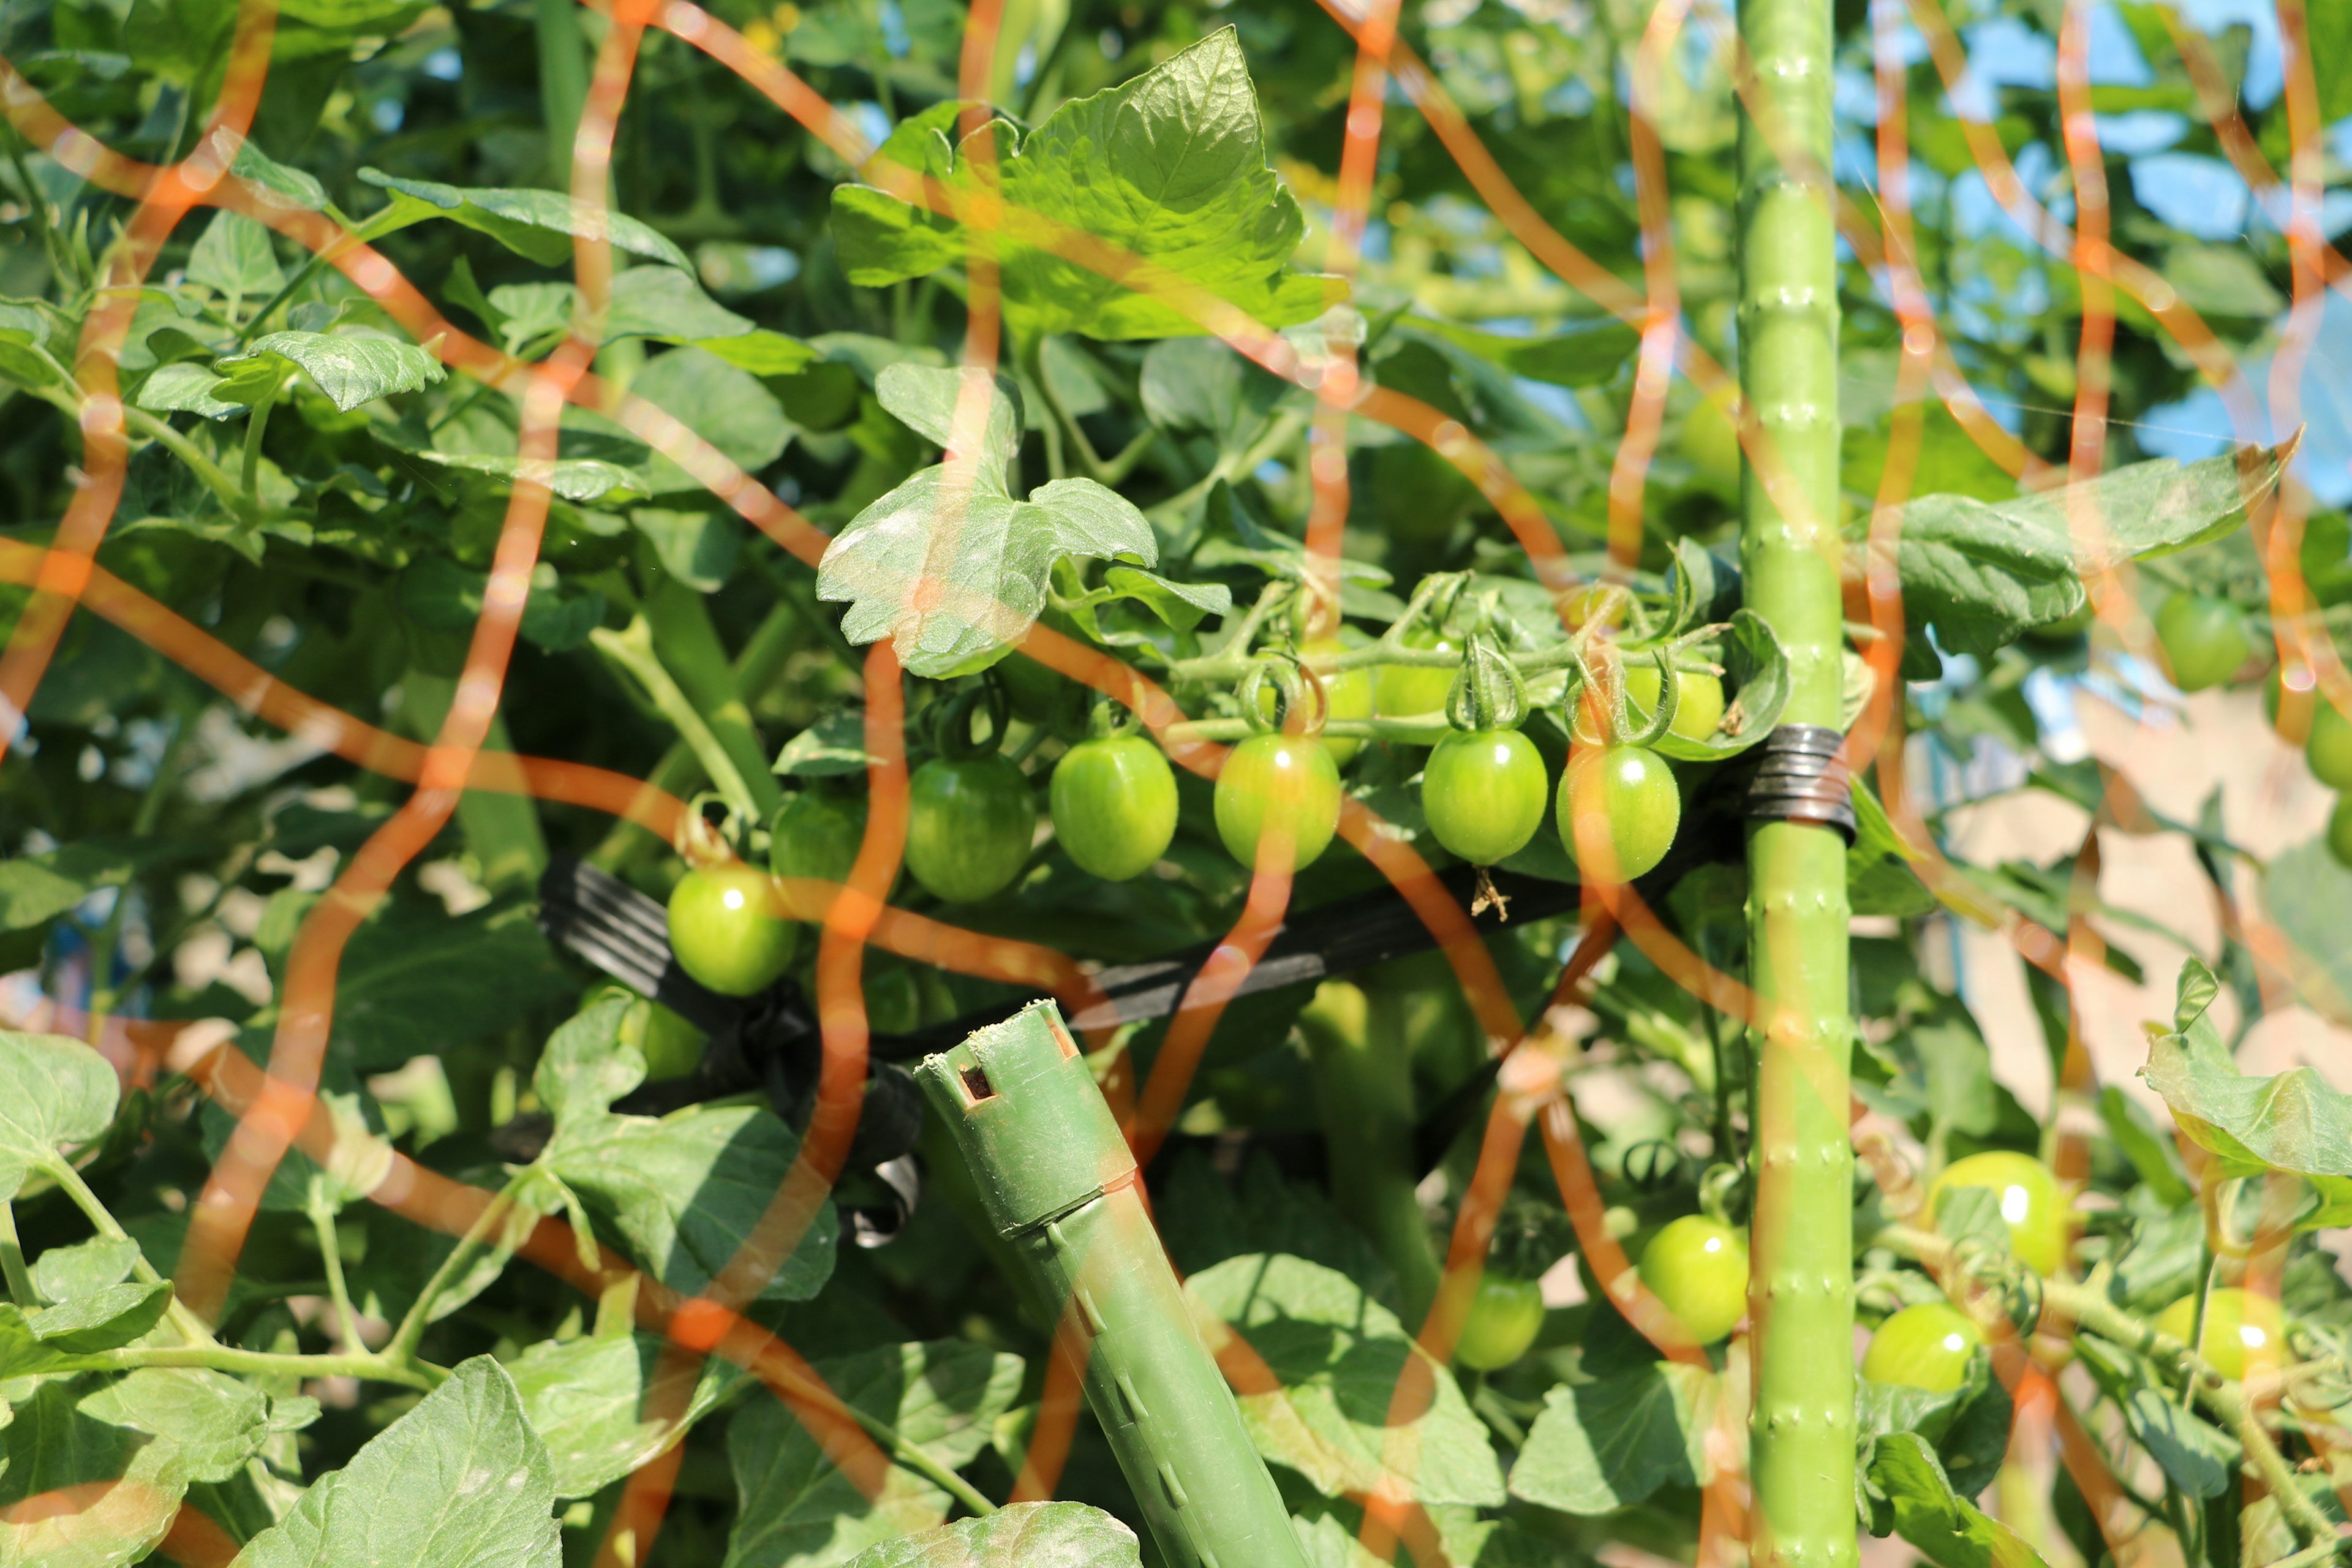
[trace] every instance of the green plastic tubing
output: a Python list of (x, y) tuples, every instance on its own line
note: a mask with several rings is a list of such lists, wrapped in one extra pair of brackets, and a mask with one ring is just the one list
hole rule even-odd
[(969, 1167), (992, 1225), (1017, 1251), (1034, 1294), (1055, 1304), (1088, 1343), (1085, 1384), (1089, 1401), (1171, 1568), (1307, 1568), (1279, 1492), (1246, 1433), (1237, 1404), (1197, 1331), (1136, 1185), (1137, 1167), (1089, 1070), (1052, 1002), (1041, 1002), (920, 1064), (915, 1074)]
[[(1849, 1136), (1848, 910), (1843, 839), (1829, 827), (1775, 821), (1749, 829), (1750, 980), (1759, 996), (1755, 1208), (1750, 1289), (1757, 1373), (1751, 1419), (1753, 1495), (1751, 1560), (1757, 1568), (1848, 1568), (1858, 1561), (1854, 1504), (1852, 1243), (1853, 1157)], [(1783, 721), (1840, 727), (1843, 648), (1838, 531), (1837, 298), (1831, 190), (1832, 0), (1742, 0), (1738, 18), (1757, 84), (1740, 130), (1739, 353), (1744, 398), (1804, 505), (1776, 508), (1752, 465), (1742, 465), (1743, 559), (1748, 602), (1773, 627), (1791, 658), (1792, 690)]]

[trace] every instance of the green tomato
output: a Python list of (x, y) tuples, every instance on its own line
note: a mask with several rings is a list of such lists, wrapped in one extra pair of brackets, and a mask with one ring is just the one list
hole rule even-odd
[[(1455, 668), (1379, 665), (1373, 702), (1379, 715), (1388, 718), (1409, 718), (1444, 711), (1456, 675)], [(1404, 640), (1408, 647), (1431, 649), (1448, 654), (1459, 654), (1457, 644), (1422, 631), (1408, 633)]]
[(845, 883), (851, 873), (866, 833), (867, 812), (865, 799), (804, 791), (787, 800), (771, 822), (770, 868), (778, 877)]
[[(1717, 732), (1727, 705), (1720, 678), (1702, 671), (1676, 670), (1677, 704), (1670, 732), (1690, 740), (1704, 741)], [(1654, 712), (1660, 696), (1661, 683), (1658, 669), (1647, 658), (1628, 657), (1622, 672), (1628, 700), (1637, 709), (1636, 722), (1646, 722), (1646, 716)]]
[(1725, 401), (1710, 397), (1692, 407), (1683, 420), (1678, 444), (1682, 456), (1690, 462), (1701, 479), (1724, 490), (1736, 490), (1740, 479), (1741, 454), (1738, 426)]
[(1017, 879), (1027, 861), (1034, 836), (1036, 809), (1029, 782), (1015, 763), (999, 753), (962, 759), (935, 758), (917, 768), (909, 783), (909, 815), (905, 854), (906, 869), (933, 896), (951, 903), (978, 902), (1004, 889)]
[[(2250, 1359), (2259, 1367), (2278, 1368), (2286, 1357), (2284, 1319), (2275, 1300), (2238, 1288), (2221, 1288), (2210, 1292), (2202, 1331), (2198, 1343), (2199, 1354), (2226, 1379), (2242, 1380)], [(2186, 1344), (2195, 1325), (2196, 1296), (2193, 1292), (2173, 1302), (2157, 1317), (2154, 1327)]]
[(1937, 1177), (1929, 1193), (1928, 1212), (1932, 1216), (1941, 1194), (1948, 1190), (1973, 1187), (1991, 1188), (1998, 1196), (2000, 1212), (2009, 1232), (2011, 1256), (2041, 1275), (2055, 1275), (2062, 1266), (2067, 1250), (2067, 1205), (2053, 1173), (2037, 1160), (2017, 1152), (1995, 1151), (1970, 1155), (1952, 1163)]
[(2326, 831), (2326, 840), (2331, 853), (2342, 866), (2352, 868), (2352, 795), (2339, 796), (2331, 813)]
[(1454, 1362), (1476, 1371), (1494, 1371), (1514, 1364), (1525, 1354), (1542, 1327), (1546, 1311), (1538, 1283), (1511, 1279), (1488, 1271), (1483, 1274), (1455, 1344)]
[(1862, 1364), (1862, 1377), (1879, 1384), (1908, 1386), (1942, 1394), (1958, 1388), (1965, 1382), (1970, 1360), (1983, 1335), (1973, 1321), (1947, 1302), (1928, 1302), (1902, 1309), (1884, 1321), (1873, 1337)]
[(2253, 644), (2242, 613), (2228, 600), (2176, 591), (2159, 606), (2155, 626), (2176, 687), (2183, 692), (2194, 692), (2220, 685), (2232, 677), (2252, 654)]
[(862, 977), (862, 988), (869, 1028), (879, 1034), (900, 1035), (913, 1033), (922, 1022), (922, 998), (914, 974), (905, 963), (891, 960), (876, 950), (868, 950)]
[(688, 973), (710, 990), (729, 995), (751, 995), (765, 988), (787, 968), (797, 943), (797, 927), (782, 915), (782, 900), (766, 872), (738, 863), (688, 870), (673, 889), (667, 908), (669, 943)]
[(647, 1080), (656, 1081), (684, 1076), (698, 1067), (708, 1037), (689, 1022), (658, 1003), (646, 998), (631, 1007), (623, 1023), (623, 1040), (637, 1047), (646, 1063)]
[(1086, 741), (1066, 752), (1055, 769), (1048, 795), (1056, 838), (1076, 865), (1105, 880), (1124, 881), (1140, 874), (1160, 859), (1172, 839), (1178, 817), (1178, 794), (1172, 770), (1158, 745), (1143, 735), (1129, 734)]
[(1586, 876), (1608, 882), (1629, 882), (1654, 868), (1671, 848), (1680, 823), (1680, 796), (1675, 778), (1662, 759), (1643, 747), (1622, 744), (1603, 748), (1580, 747), (1571, 756), (1558, 792), (1557, 821), (1563, 845)]
[(1219, 835), (1230, 853), (1245, 867), (1255, 868), (1260, 837), (1270, 822), (1289, 822), (1293, 846), (1291, 866), (1276, 869), (1303, 870), (1325, 851), (1336, 832), (1342, 795), (1338, 771), (1328, 752), (1307, 738), (1263, 732), (1243, 741), (1228, 753), (1214, 787), (1213, 810)]
[(1433, 749), (1423, 773), (1421, 799), (1426, 819), (1438, 842), (1451, 854), (1477, 865), (1493, 865), (1524, 847), (1543, 822), (1550, 791), (1548, 772), (1534, 744), (1516, 729), (1450, 733)]
[(1737, 1229), (1705, 1215), (1690, 1215), (1673, 1220), (1655, 1234), (1643, 1251), (1637, 1269), (1644, 1284), (1675, 1316), (1700, 1344), (1711, 1344), (1726, 1337), (1747, 1311), (1748, 1254), (1746, 1240)]
[(2335, 791), (2352, 789), (2352, 719), (2348, 719), (2322, 694), (2315, 698), (2305, 749), (2306, 760), (2315, 778)]

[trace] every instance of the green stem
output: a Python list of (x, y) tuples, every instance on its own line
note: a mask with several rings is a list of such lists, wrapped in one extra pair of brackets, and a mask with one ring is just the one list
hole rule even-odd
[(330, 1299), (345, 1347), (355, 1352), (364, 1350), (357, 1315), (351, 1300), (341, 1262), (333, 1205), (327, 1201), (324, 1175), (314, 1172), (308, 1182), (305, 1208), (319, 1245)]
[[(549, 862), (550, 851), (536, 804), (529, 795), (470, 787), (461, 796), (455, 815), (483, 887), (494, 892), (531, 889)], [(402, 679), (398, 721), (408, 733), (429, 744), (437, 735), (454, 700), (466, 650), (462, 640), (454, 634), (415, 634), (415, 660)], [(514, 744), (502, 709), (494, 712), (481, 744), (484, 751), (512, 752)]]
[(385, 1356), (370, 1353), (279, 1354), (210, 1344), (199, 1346), (132, 1348), (74, 1358), (68, 1370), (127, 1371), (143, 1367), (203, 1368), (246, 1375), (316, 1377), (349, 1375), (429, 1391), (446, 1379), (446, 1370), (421, 1363), (395, 1363)]
[(543, 121), (547, 134), (550, 172), (555, 188), (565, 191), (571, 188), (573, 144), (589, 86), (589, 57), (574, 0), (535, 0), (534, 17)]
[[(1749, 1550), (1755, 1568), (1844, 1568), (1858, 1562), (1854, 1491), (1853, 1268), (1848, 910), (1843, 838), (1826, 826), (1776, 820), (1753, 826), (1748, 836), (1750, 981), (1759, 1011), (1751, 1301), (1755, 1387), (1750, 1424), (1755, 1498)], [(1741, 464), (1742, 551), (1747, 598), (1788, 649), (1791, 689), (1782, 721), (1842, 728), (1842, 621), (1834, 194), (1821, 180), (1832, 161), (1832, 7), (1829, 0), (1747, 0), (1738, 20), (1753, 76), (1739, 133), (1739, 363), (1745, 407), (1777, 473), (1778, 504), (1751, 461)]]
[(257, 521), (257, 512), (249, 507), (244, 491), (235, 479), (166, 421), (126, 403), (121, 407), (125, 422), (134, 429), (160, 444), (182, 460), (222, 501), (233, 515), (247, 522)]
[[(51, 1177), (89, 1220), (100, 1235), (109, 1240), (132, 1240), (71, 1164), (59, 1155), (37, 1163), (37, 1167)], [(166, 1315), (192, 1347), (205, 1349), (215, 1347), (208, 1326), (174, 1296)], [(168, 1284), (140, 1250), (133, 1250), (133, 1277), (147, 1284)]]
[[(643, 606), (653, 649), (739, 773), (758, 821), (772, 816), (783, 799), (771, 768), (772, 757), (756, 731), (731, 662), (712, 622), (703, 595), (667, 574), (646, 594)], [(714, 783), (721, 776), (713, 769)]]
[(27, 1271), (14, 1216), (13, 1201), (0, 1199), (0, 1274), (5, 1274), (5, 1283), (11, 1298), (18, 1306), (30, 1308), (40, 1304), (40, 1300)]
[(505, 1220), (522, 1184), (531, 1177), (530, 1168), (520, 1172), (491, 1199), (425, 1285), (380, 1355), (383, 1360), (404, 1366), (415, 1361), (415, 1352), (431, 1321), (431, 1309), (459, 1276), (492, 1230)]
[(261, 505), (258, 491), (258, 469), (264, 436), (271, 411), (284, 386), (283, 380), (275, 383), (250, 408), (244, 439), (239, 488), (252, 514), (258, 517)]
[[(634, 679), (688, 745), (722, 798), (748, 821), (761, 818), (746, 777), (654, 651), (644, 616), (638, 616), (621, 632), (601, 627), (591, 634), (592, 644)], [(772, 776), (761, 772), (772, 787)]]
[(1248, 474), (1298, 439), (1307, 428), (1311, 416), (1296, 410), (1286, 410), (1272, 422), (1265, 435), (1245, 450), (1223, 454), (1206, 476), (1176, 495), (1149, 509), (1148, 517), (1181, 519), (1209, 492), (1217, 481)]
[(1426, 1315), (1439, 1288), (1443, 1269), (1418, 1199), (1413, 1142), (1415, 1113), (1411, 1057), (1400, 1012), (1401, 999), (1384, 991), (1372, 996), (1346, 983), (1326, 983), (1297, 1020), (1307, 1047), (1317, 1101), (1325, 1134), (1333, 1205), (1373, 1243), (1397, 1277), (1405, 1321), (1416, 1324)]
[[(776, 605), (745, 644), (734, 662), (732, 673), (736, 690), (747, 706), (757, 701), (782, 677), (793, 655), (804, 646), (812, 621), (802, 605), (788, 599)], [(618, 821), (589, 857), (593, 863), (618, 873), (646, 851), (665, 848), (659, 839), (631, 822)], [(674, 742), (647, 777), (650, 784), (676, 795), (691, 786), (699, 775), (696, 752), (683, 739)]]

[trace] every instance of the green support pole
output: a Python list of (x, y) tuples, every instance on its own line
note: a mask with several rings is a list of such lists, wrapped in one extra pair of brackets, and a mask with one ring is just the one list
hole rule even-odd
[[(1853, 1157), (1849, 1135), (1848, 915), (1843, 837), (1829, 826), (1771, 821), (1749, 828), (1750, 980), (1759, 998), (1751, 1304), (1756, 1364), (1751, 1427), (1754, 1492), (1750, 1558), (1757, 1568), (1848, 1568), (1858, 1561), (1854, 1489), (1852, 1252)], [(1751, 463), (1742, 465), (1743, 557), (1748, 603), (1769, 623), (1790, 653), (1793, 688), (1782, 721), (1841, 728), (1843, 624), (1838, 529), (1837, 301), (1832, 166), (1832, 0), (1743, 0), (1738, 24), (1755, 78), (1740, 128), (1739, 357), (1743, 394), (1769, 453), (1804, 504), (1777, 508)]]
[(1244, 1428), (1237, 1403), (1198, 1333), (1137, 1187), (1137, 1166), (1093, 1078), (1053, 1004), (1040, 1001), (1005, 1023), (979, 1030), (949, 1052), (926, 1058), (915, 1074), (971, 1173), (992, 1225), (1018, 1252), (1033, 1294), (1055, 1306), (1065, 1328), (1084, 1337), (1087, 1395), (1171, 1568), (1307, 1568), (1281, 1496)]

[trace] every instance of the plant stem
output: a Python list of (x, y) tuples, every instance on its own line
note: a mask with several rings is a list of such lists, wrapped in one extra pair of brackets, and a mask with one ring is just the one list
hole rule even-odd
[(202, 1368), (240, 1374), (271, 1376), (321, 1376), (350, 1375), (429, 1391), (446, 1379), (446, 1370), (417, 1362), (396, 1363), (386, 1356), (371, 1353), (287, 1354), (248, 1351), (209, 1343), (202, 1346), (132, 1348), (74, 1358), (68, 1370), (127, 1371), (143, 1367)]
[(239, 487), (253, 515), (257, 518), (261, 509), (258, 489), (258, 468), (263, 440), (270, 413), (283, 388), (283, 380), (275, 383), (249, 409), (243, 447)]
[[(656, 706), (676, 729), (722, 797), (749, 821), (761, 816), (742, 772), (655, 653), (644, 616), (638, 616), (622, 632), (601, 627), (591, 634), (591, 642), (606, 657), (635, 678)], [(761, 772), (772, 788), (772, 776)]]
[[(1848, 910), (1843, 838), (1830, 827), (1775, 820), (1749, 829), (1750, 983), (1757, 995), (1757, 1100), (1753, 1109), (1756, 1178), (1750, 1295), (1756, 1363), (1751, 1436), (1755, 1499), (1749, 1551), (1756, 1568), (1843, 1568), (1858, 1561), (1854, 1493), (1853, 1394)], [(1738, 20), (1755, 83), (1739, 123), (1739, 359), (1749, 455), (1768, 455), (1774, 485), (1745, 457), (1740, 485), (1746, 597), (1788, 649), (1791, 688), (1783, 722), (1841, 727), (1843, 677), (1834, 195), (1822, 176), (1832, 162), (1832, 7), (1829, 0), (1747, 0)]]
[[(742, 782), (755, 820), (766, 820), (782, 802), (782, 792), (770, 767), (772, 757), (758, 735), (731, 663), (713, 625), (702, 595), (667, 574), (646, 595), (643, 606), (652, 649), (706, 724), (709, 733), (728, 756)], [(721, 776), (713, 769), (714, 784)]]
[[(550, 851), (534, 801), (528, 795), (469, 787), (461, 796), (455, 815), (483, 887), (492, 891), (531, 889), (549, 861)], [(466, 649), (457, 635), (413, 633), (415, 659), (401, 680), (402, 702), (397, 715), (400, 726), (429, 746), (438, 733), (454, 699)], [(512, 752), (513, 743), (502, 707), (493, 712), (481, 749)]]
[(1328, 1156), (1330, 1190), (1335, 1208), (1373, 1243), (1397, 1277), (1404, 1321), (1416, 1323), (1425, 1317), (1439, 1288), (1443, 1269), (1417, 1198), (1413, 1140), (1415, 1120), (1411, 1056), (1401, 1027), (1400, 998), (1383, 993), (1370, 997), (1351, 984), (1327, 982), (1297, 1018), (1308, 1056)]
[(0, 1274), (4, 1274), (10, 1298), (20, 1307), (33, 1307), (40, 1304), (38, 1296), (27, 1271), (14, 1216), (13, 1200), (0, 1200)]
[(249, 508), (244, 491), (231, 476), (194, 446), (185, 437), (163, 420), (126, 402), (121, 406), (122, 418), (133, 428), (163, 446), (188, 467), (220, 499), (233, 515), (245, 522), (257, 521), (257, 513)]
[(305, 1207), (319, 1244), (328, 1291), (345, 1347), (354, 1352), (366, 1349), (360, 1332), (358, 1317), (351, 1300), (341, 1258), (334, 1206), (327, 1200), (324, 1175), (314, 1171), (308, 1183)]
[(512, 1177), (484, 1208), (424, 1286), (381, 1354), (384, 1360), (404, 1365), (415, 1361), (415, 1351), (431, 1320), (431, 1308), (456, 1279), (486, 1238), (514, 1205), (517, 1194), (533, 1173), (528, 1167)]
[(534, 17), (542, 112), (551, 176), (555, 189), (570, 190), (573, 144), (588, 90), (590, 68), (586, 47), (573, 0), (535, 0)]
[[(37, 1168), (51, 1177), (86, 1215), (101, 1237), (110, 1240), (131, 1239), (71, 1164), (60, 1155), (38, 1163)], [(166, 1315), (192, 1347), (205, 1349), (215, 1347), (208, 1326), (174, 1296)], [(133, 1276), (145, 1284), (168, 1284), (144, 1256), (143, 1251), (134, 1251)]]

